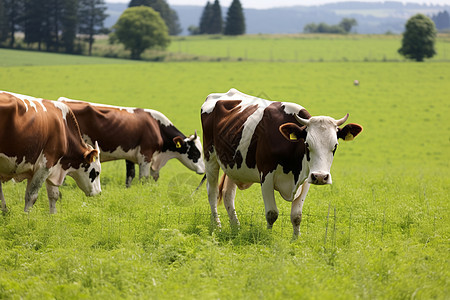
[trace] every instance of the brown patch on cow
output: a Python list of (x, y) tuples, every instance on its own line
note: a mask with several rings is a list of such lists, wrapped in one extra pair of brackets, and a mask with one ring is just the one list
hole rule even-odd
[[(293, 172), (295, 181), (297, 181), (302, 168), (301, 161), (305, 153), (305, 148), (304, 143), (293, 143), (285, 138), (279, 130), (282, 125), (286, 123), (290, 123), (299, 124), (294, 116), (285, 113), (281, 102), (274, 102), (265, 109), (263, 117), (261, 121), (257, 126), (248, 150), (246, 159), (246, 163), (249, 168), (253, 168), (257, 167), (261, 174), (261, 182), (264, 182), (265, 176), (269, 173), (276, 169), (278, 165), (282, 165), (284, 173)], [(303, 108), (299, 114), (302, 118), (309, 118), (312, 116)]]
[[(30, 105), (28, 100), (23, 101), (8, 93), (0, 93), (0, 128), (5, 129), (0, 131), (0, 152), (9, 157), (17, 157), (16, 164), (21, 164), (24, 159), (26, 163), (35, 164), (42, 152), (45, 156), (47, 169), (53, 166), (61, 159), (62, 168), (67, 169), (71, 166), (78, 167), (84, 162), (83, 154), (89, 149), (82, 140), (78, 124), (73, 114), (69, 109), (65, 121), (63, 118), (63, 112), (49, 100), (40, 100), (46, 111), (43, 108), (40, 104), (35, 103), (36, 109)], [(28, 110), (24, 103), (28, 103)]]
[(242, 109), (240, 100), (221, 100), (216, 103), (214, 110), (209, 114), (202, 114), (202, 121), (204, 137), (204, 149), (205, 157), (208, 161), (211, 152), (215, 149), (219, 160), (223, 163), (225, 167), (233, 168), (235, 164), (240, 168), (243, 161), (242, 154), (237, 149), (241, 140), (245, 122), (257, 109), (258, 105), (250, 105)]
[(163, 146), (163, 140), (161, 136), (158, 121), (151, 117), (151, 115), (142, 109), (135, 109), (133, 114), (128, 111), (114, 107), (93, 106), (88, 103), (79, 101), (81, 102), (65, 102), (73, 111), (79, 121), (81, 132), (89, 136), (93, 143), (97, 141), (102, 151), (108, 152), (112, 152), (121, 147), (124, 152), (135, 149), (139, 146), (141, 147), (141, 152), (149, 162), (154, 152)]

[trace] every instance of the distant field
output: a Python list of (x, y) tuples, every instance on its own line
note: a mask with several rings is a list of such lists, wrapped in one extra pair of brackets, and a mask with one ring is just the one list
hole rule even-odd
[[(116, 64), (116, 60), (70, 65), (58, 55), (49, 55), (42, 64), (39, 57), (28, 56), (30, 67), (20, 63), (23, 52), (0, 52), (2, 60), (16, 54), (16, 66), (0, 66), (0, 89), (52, 99), (62, 96), (104, 103), (152, 108), (162, 111), (184, 133), (201, 132), (199, 112), (205, 97), (211, 92), (226, 92), (231, 86), (246, 93), (270, 99), (300, 103), (314, 115), (329, 115), (339, 118), (350, 112), (349, 122), (361, 123), (365, 130), (353, 142), (341, 142), (332, 167), (333, 186), (312, 186), (305, 203), (301, 238), (291, 244), (290, 205), (276, 195), (280, 216), (271, 232), (265, 229), (264, 206), (258, 185), (237, 193), (236, 204), (242, 227), (238, 233), (231, 233), (224, 207), (219, 207), (224, 230), (210, 232), (209, 206), (204, 185), (196, 194), (190, 195), (202, 176), (193, 174), (176, 161), (171, 161), (163, 168), (159, 182), (134, 183), (130, 189), (125, 189), (125, 162), (103, 163), (101, 196), (86, 198), (70, 178), (61, 189), (63, 197), (57, 204), (58, 214), (50, 217), (44, 188), (31, 214), (23, 214), (25, 183), (8, 183), (2, 185), (11, 213), (0, 217), (0, 298), (52, 299), (56, 298), (207, 299), (213, 298), (240, 299), (446, 299), (450, 293), (450, 160), (448, 154), (450, 150), (450, 62), (350, 62), (329, 62), (333, 49), (323, 54), (325, 62), (279, 62), (275, 55), (273, 61), (136, 63)], [(211, 52), (226, 40), (201, 40), (191, 39), (179, 43), (194, 52), (205, 47)], [(278, 40), (242, 41), (241, 50), (247, 45), (259, 45), (261, 53), (270, 53), (270, 45), (277, 45)], [(355, 51), (363, 41), (355, 41), (346, 47)], [(360, 87), (353, 86), (354, 79), (360, 80)], [(287, 45), (297, 41), (280, 39)], [(171, 49), (178, 47), (175, 40)]]
[[(306, 62), (343, 62), (350, 61), (354, 62), (381, 61), (401, 61), (405, 59), (396, 52), (401, 46), (401, 35), (336, 35), (299, 34), (295, 35), (251, 35), (232, 37), (215, 35), (174, 37), (167, 51), (146, 50), (142, 56), (146, 59), (155, 59), (160, 60), (164, 58), (171, 61), (175, 60), (241, 60)], [(106, 37), (97, 38), (93, 51), (97, 55), (106, 54), (121, 57), (129, 57), (129, 51), (124, 50), (122, 45), (109, 45)], [(442, 34), (438, 36), (436, 45), (437, 55), (430, 61), (450, 61), (450, 35)]]
[[(326, 61), (400, 61), (404, 59), (397, 52), (401, 45), (401, 36), (397, 35), (304, 35), (287, 35), (274, 36), (260, 35), (236, 37), (212, 36), (206, 36), (183, 37), (174, 39), (169, 48), (170, 52), (212, 57), (229, 58), (248, 60), (317, 62)], [(431, 60), (450, 60), (450, 39), (447, 35), (438, 37), (436, 47), (438, 54)]]

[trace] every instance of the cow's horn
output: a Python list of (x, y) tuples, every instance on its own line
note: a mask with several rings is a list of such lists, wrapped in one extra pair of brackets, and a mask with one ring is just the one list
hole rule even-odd
[(298, 122), (303, 125), (308, 126), (310, 121), (308, 119), (304, 119), (300, 117), (296, 114), (294, 115)]
[(197, 139), (197, 130), (195, 130), (194, 140), (195, 139)]
[(338, 127), (339, 126), (343, 124), (346, 122), (349, 116), (348, 112), (346, 115), (347, 116), (345, 116), (341, 119), (336, 121)]

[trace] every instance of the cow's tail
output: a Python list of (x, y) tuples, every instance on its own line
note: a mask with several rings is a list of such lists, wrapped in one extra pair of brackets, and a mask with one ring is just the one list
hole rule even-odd
[(223, 191), (226, 175), (225, 173), (224, 173), (221, 178), (218, 186), (219, 193), (218, 194), (218, 204), (219, 206), (222, 202), (223, 195)]

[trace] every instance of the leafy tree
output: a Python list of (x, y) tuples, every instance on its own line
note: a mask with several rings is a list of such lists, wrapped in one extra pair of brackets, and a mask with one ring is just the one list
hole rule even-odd
[(190, 35), (196, 35), (200, 34), (200, 32), (199, 27), (192, 25), (188, 27), (188, 31)]
[(210, 2), (208, 1), (202, 13), (199, 26), (199, 33), (202, 34), (208, 34), (210, 29), (209, 27), (212, 21), (212, 6)]
[(127, 8), (113, 27), (114, 31), (111, 36), (112, 41), (116, 40), (124, 44), (125, 48), (131, 51), (131, 59), (139, 59), (143, 51), (149, 48), (157, 47), (166, 48), (170, 42), (167, 26), (165, 24), (159, 13), (156, 12), (151, 8), (143, 6)]
[(435, 49), (436, 31), (435, 26), (431, 19), (422, 14), (416, 14), (407, 21), (406, 25), (406, 29), (403, 34), (402, 43), (402, 47), (397, 51), (402, 55), (410, 59), (414, 59), (417, 61), (422, 61), (426, 58), (432, 58), (436, 53)]
[(304, 32), (307, 33), (322, 33), (343, 34), (348, 33), (350, 32), (352, 27), (357, 25), (357, 21), (355, 19), (351, 18), (345, 18), (337, 25), (329, 25), (323, 22), (318, 24), (312, 23), (310, 23), (304, 26)]
[(89, 46), (88, 55), (92, 55), (92, 45), (95, 41), (94, 36), (105, 31), (103, 23), (107, 16), (105, 12), (107, 8), (105, 4), (104, 0), (80, 0), (80, 6), (78, 14), (79, 24), (79, 33), (87, 35), (87, 39)]
[(165, 23), (168, 28), (170, 35), (177, 35), (182, 32), (179, 20), (178, 15), (175, 10), (171, 9), (166, 0), (131, 0), (128, 7), (145, 6), (150, 7), (156, 11), (159, 12)]
[(226, 22), (224, 33), (226, 35), (240, 35), (245, 33), (246, 28), (245, 23), (245, 19), (240, 1), (238, 0), (233, 0), (230, 7), (229, 8), (227, 13)]
[(342, 28), (346, 33), (349, 33), (351, 31), (352, 27), (357, 26), (357, 22), (356, 19), (352, 18), (346, 18), (342, 19), (338, 26)]
[(437, 30), (441, 30), (450, 29), (450, 17), (448, 12), (446, 11), (441, 11), (443, 12), (438, 12), (437, 14), (432, 16), (432, 19), (435, 24)]

